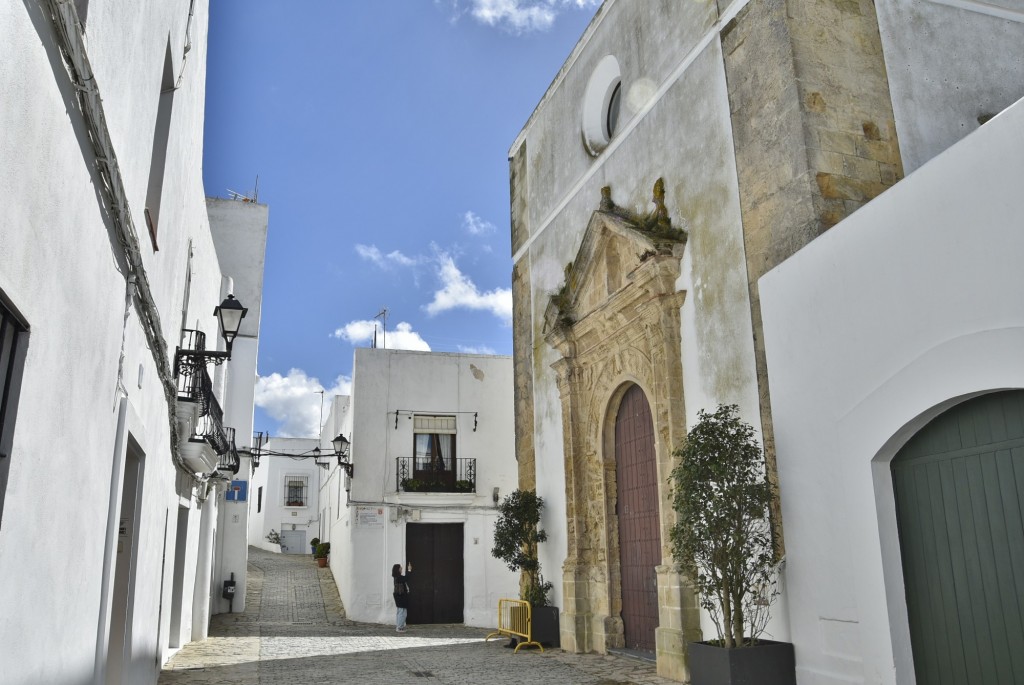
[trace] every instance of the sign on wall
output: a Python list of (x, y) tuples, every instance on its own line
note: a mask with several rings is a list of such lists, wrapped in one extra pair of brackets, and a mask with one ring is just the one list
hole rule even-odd
[(226, 501), (245, 502), (247, 498), (248, 481), (242, 480), (232, 480), (225, 495)]
[(356, 526), (381, 527), (385, 524), (385, 510), (383, 507), (361, 506), (356, 508)]

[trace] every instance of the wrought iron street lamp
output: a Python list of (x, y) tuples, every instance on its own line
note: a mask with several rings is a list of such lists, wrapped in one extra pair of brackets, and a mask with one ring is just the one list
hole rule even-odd
[(247, 309), (229, 293), (219, 306), (215, 307), (213, 314), (217, 317), (221, 336), (226, 344), (226, 351), (198, 349), (183, 349), (179, 347), (176, 354), (175, 374), (179, 372), (179, 365), (183, 363), (186, 371), (206, 363), (221, 364), (225, 361), (230, 360), (233, 343), (239, 332), (242, 319), (247, 315)]
[(242, 319), (246, 316), (247, 310), (232, 294), (228, 294), (224, 301), (214, 310), (214, 315), (218, 317), (222, 337), (224, 338), (226, 345), (227, 358), (229, 358), (234, 340), (237, 336), (240, 329)]
[(338, 459), (338, 464), (352, 479), (354, 471), (354, 467), (349, 458), (350, 442), (343, 434), (339, 434), (336, 438), (331, 441)]

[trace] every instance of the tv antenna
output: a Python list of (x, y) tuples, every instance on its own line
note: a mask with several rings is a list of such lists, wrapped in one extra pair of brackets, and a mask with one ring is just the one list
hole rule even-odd
[(388, 310), (385, 306), (378, 314), (373, 317), (375, 321), (375, 328), (374, 347), (376, 347), (376, 319), (382, 319), (383, 326), (382, 337), (382, 348), (386, 349), (386, 323)]

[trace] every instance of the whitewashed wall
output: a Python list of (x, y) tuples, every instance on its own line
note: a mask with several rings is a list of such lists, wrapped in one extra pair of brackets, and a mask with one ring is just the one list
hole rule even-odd
[[(212, 236), (222, 273), (230, 275), (230, 280), (222, 284), (222, 293), (229, 289), (247, 310), (233, 347), (231, 363), (218, 368), (224, 377), (225, 397), (223, 404), (225, 426), (234, 428), (236, 448), (247, 451), (252, 446), (254, 396), (257, 377), (258, 342), (261, 320), (263, 281), (269, 210), (266, 205), (242, 201), (207, 198), (206, 203)], [(228, 501), (220, 494), (215, 582), (211, 590), (212, 613), (241, 612), (245, 610), (245, 595), (243, 591), (247, 579), (248, 535), (248, 503)], [(230, 603), (221, 597), (221, 584), (233, 574), (238, 588), (234, 601)], [(235, 480), (247, 480), (251, 472), (250, 459), (243, 457)]]
[[(311, 553), (309, 542), (314, 537), (319, 537), (319, 500), (320, 482), (324, 472), (310, 458), (293, 458), (289, 456), (263, 456), (252, 483), (254, 487), (264, 486), (262, 512), (253, 518), (262, 525), (258, 530), (255, 526), (250, 527), (249, 544), (272, 551), (281, 552), (280, 546), (269, 544), (266, 537), (272, 529), (278, 532), (295, 530), (305, 532), (305, 543), (299, 553)], [(281, 452), (296, 456), (310, 453), (320, 442), (315, 438), (272, 438), (264, 446), (265, 450)], [(305, 476), (309, 482), (307, 505), (302, 507), (286, 507), (284, 481), (289, 475)], [(250, 508), (255, 513), (255, 493)]]
[[(0, 290), (30, 324), (0, 539), (0, 615), (17, 618), (0, 622), (0, 660), (5, 684), (103, 682), (107, 676), (131, 683), (153, 683), (170, 644), (192, 638), (193, 605), (209, 610), (207, 597), (195, 598), (196, 579), (210, 576), (211, 566), (197, 570), (200, 514), (190, 480), (172, 467), (169, 408), (153, 356), (126, 289), (126, 272), (109, 215), (86, 126), (60, 52), (47, 3), (32, 1), (0, 4), (0, 37), (7, 57), (0, 61), (0, 179), (4, 215), (0, 227)], [(173, 357), (183, 319), (200, 324), (212, 342), (218, 338), (212, 309), (219, 301), (223, 271), (211, 236), (201, 176), (207, 42), (207, 2), (198, 0), (189, 27), (189, 3), (133, 3), (115, 0), (91, 5), (85, 25), (86, 45), (142, 249), (142, 261), (153, 291), (168, 356)], [(175, 82), (157, 242), (153, 247), (143, 218), (164, 60), (169, 50)], [(115, 622), (117, 543), (136, 550), (123, 666), (117, 666), (119, 647), (108, 650), (108, 631)], [(128, 445), (143, 456), (137, 519), (119, 536), (121, 484)], [(189, 304), (183, 316), (189, 247), (194, 265)], [(184, 547), (176, 546), (179, 507), (187, 511)], [(175, 558), (183, 559), (179, 593), (173, 593)], [(60, 557), (60, 563), (25, 562)]]
[[(512, 380), (512, 363), (509, 357), (399, 351), (359, 348), (355, 353), (352, 396), (336, 403), (324, 435), (351, 430), (351, 452), (355, 473), (350, 484), (335, 466), (325, 484), (326, 497), (331, 497), (332, 518), (329, 529), (332, 546), (331, 568), (350, 619), (389, 624), (395, 620), (390, 571), (392, 564), (405, 562), (407, 523), (462, 523), (464, 528), (465, 624), (486, 627), (495, 625), (498, 598), (518, 596), (518, 576), (490, 556), (496, 512), (492, 497), (495, 486), (502, 498), (517, 487), (517, 469), (514, 451)], [(395, 421), (395, 410), (456, 415), (458, 420), (456, 456), (477, 459), (477, 493), (396, 493), (396, 458), (413, 456), (413, 422), (405, 412)], [(472, 412), (479, 414), (476, 432)]]
[(1024, 273), (1019, 266), (1024, 244), (1019, 198), (1024, 171), (1024, 102), (1020, 101), (774, 269), (760, 281), (787, 550), (788, 601), (800, 683), (877, 683), (910, 685), (914, 678), (890, 469), (891, 458), (912, 435), (945, 408), (972, 395), (990, 390), (1024, 387)]
[(1024, 42), (1024, 5), (1018, 0), (996, 0), (992, 3), (973, 0), (878, 0), (876, 4), (902, 160), (907, 174), (981, 126), (978, 117), (997, 113), (1024, 95), (1024, 63), (1018, 47)]

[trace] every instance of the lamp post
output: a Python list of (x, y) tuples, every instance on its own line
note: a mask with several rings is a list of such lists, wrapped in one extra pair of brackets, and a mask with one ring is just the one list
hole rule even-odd
[(226, 351), (220, 351), (194, 350), (178, 348), (176, 354), (175, 375), (177, 375), (179, 364), (184, 363), (190, 367), (196, 367), (206, 363), (221, 364), (225, 361), (230, 360), (233, 343), (239, 332), (242, 319), (247, 315), (247, 309), (230, 293), (219, 306), (215, 307), (213, 314), (217, 317), (221, 336), (226, 344)]
[(349, 453), (351, 443), (343, 434), (339, 434), (332, 442), (338, 460), (338, 464), (352, 479), (354, 471), (354, 465), (351, 463)]
[(247, 308), (243, 307), (239, 301), (234, 298), (233, 294), (228, 294), (224, 301), (214, 310), (214, 315), (218, 317), (221, 334), (225, 341), (227, 358), (230, 359), (233, 342), (237, 336), (243, 319), (247, 313)]

